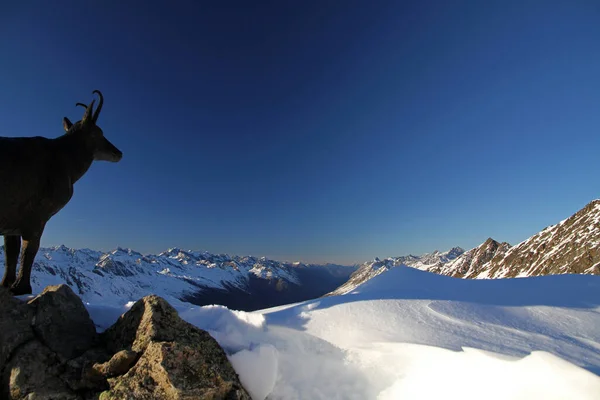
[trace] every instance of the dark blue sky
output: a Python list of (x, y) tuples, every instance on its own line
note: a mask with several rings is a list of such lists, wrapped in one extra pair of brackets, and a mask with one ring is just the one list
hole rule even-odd
[(460, 246), (471, 249), (489, 236), (514, 244), (573, 213), (600, 194), (600, 5), (594, 1), (402, 1), (230, 2), (85, 2), (14, 1), (0, 5), (0, 134), (6, 136), (60, 136), (63, 115), (77, 121), (83, 112), (74, 102), (89, 102), (94, 88), (103, 91), (106, 101), (99, 123), (108, 138), (125, 153), (120, 164), (96, 163), (76, 186), (73, 200), (48, 224), (42, 244), (110, 249), (120, 245), (148, 253), (176, 247), (295, 260), (349, 262)]

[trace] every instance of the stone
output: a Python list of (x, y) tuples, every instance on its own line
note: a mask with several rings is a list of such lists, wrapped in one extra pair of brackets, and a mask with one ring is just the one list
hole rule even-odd
[(140, 300), (111, 327), (101, 335), (97, 334), (85, 307), (77, 295), (67, 285), (49, 286), (38, 296), (26, 303), (11, 296), (9, 292), (0, 287), (0, 400), (26, 400), (157, 399), (228, 399), (249, 400), (250, 396), (242, 386), (224, 351), (208, 333), (182, 320), (175, 309), (159, 296), (147, 296)]
[[(130, 310), (121, 316), (117, 322), (102, 334), (103, 340), (111, 351), (115, 352), (125, 349), (130, 349), (137, 352), (142, 352), (151, 341), (170, 341), (186, 336), (179, 329), (187, 328), (188, 323), (180, 319), (179, 315), (175, 309), (163, 299), (155, 295), (151, 295), (143, 298), (135, 303)], [(189, 332), (188, 328), (185, 332)]]
[(95, 347), (90, 349), (80, 356), (66, 362), (63, 366), (60, 378), (66, 382), (71, 389), (79, 392), (83, 391), (94, 392), (100, 392), (109, 388), (107, 377), (99, 373), (93, 368), (97, 365), (100, 365), (112, 357), (103, 347)]
[(72, 290), (69, 286), (63, 284), (59, 285), (46, 287), (42, 293), (27, 303), (33, 308), (35, 314), (32, 321), (32, 326), (37, 337), (64, 360), (69, 360), (81, 354), (93, 345), (97, 338), (95, 326), (81, 300)]
[(79, 398), (76, 394), (69, 389), (65, 382), (58, 377), (59, 374), (60, 362), (54, 353), (38, 341), (33, 340), (27, 343), (18, 349), (7, 366), (4, 379), (8, 381), (9, 399), (64, 400), (74, 400)]
[(120, 399), (128, 397), (139, 399), (251, 399), (242, 386), (224, 351), (208, 333), (182, 320), (174, 308), (163, 299), (157, 296), (147, 296), (140, 300), (111, 327), (102, 335), (107, 344), (141, 353), (141, 357), (133, 367), (124, 375), (108, 379), (111, 389), (101, 394), (100, 399), (105, 400)]
[(92, 368), (96, 374), (108, 378), (125, 374), (134, 364), (138, 358), (138, 353), (130, 350), (121, 350), (113, 355), (113, 356), (108, 362), (94, 364)]
[(3, 287), (0, 287), (0, 374), (1, 376), (7, 362), (17, 348), (25, 343), (34, 339), (34, 334), (31, 328), (31, 320), (33, 316), (33, 311), (27, 307), (26, 303), (13, 297), (12, 293)]

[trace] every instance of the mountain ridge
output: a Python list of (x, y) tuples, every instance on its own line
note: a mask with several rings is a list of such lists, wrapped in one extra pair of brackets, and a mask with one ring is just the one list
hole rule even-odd
[[(118, 299), (126, 298), (133, 301), (152, 293), (165, 298), (174, 303), (185, 301), (200, 305), (217, 303), (243, 310), (261, 308), (318, 297), (343, 283), (355, 268), (332, 264), (324, 265), (282, 262), (263, 257), (214, 254), (204, 251), (183, 250), (175, 247), (155, 255), (145, 255), (131, 249), (119, 247), (107, 253), (89, 249), (74, 249), (60, 245), (40, 249), (35, 259), (31, 281), (34, 292), (39, 292), (46, 286), (67, 283), (84, 301), (111, 304)], [(4, 249), (0, 246), (0, 259), (4, 259)]]
[(405, 256), (389, 257), (382, 260), (376, 257), (374, 260), (361, 264), (357, 270), (351, 275), (349, 280), (341, 286), (326, 295), (328, 296), (345, 294), (351, 291), (358, 286), (380, 274), (385, 272), (392, 268), (403, 265), (426, 271), (433, 269), (438, 268), (464, 253), (464, 249), (459, 247), (455, 247), (445, 252), (442, 252), (437, 250), (431, 253), (426, 253), (420, 256), (416, 256), (411, 254)]
[[(548, 226), (515, 246), (511, 246), (506, 243), (499, 243), (491, 258), (479, 265), (473, 265), (459, 259), (445, 265), (441, 272), (445, 275), (472, 278), (509, 278), (531, 276), (563, 274), (589, 274), (600, 275), (600, 199), (595, 199), (572, 215), (556, 224)], [(487, 241), (474, 249), (480, 249), (492, 245)]]
[(387, 258), (383, 260), (377, 259), (364, 263), (352, 275), (348, 281), (327, 295), (345, 294), (352, 291), (362, 284), (380, 274), (400, 265), (404, 265), (426, 271), (457, 278), (478, 279), (492, 279), (564, 274), (589, 274), (600, 275), (600, 198), (592, 201), (571, 216), (554, 225), (549, 226), (525, 240), (514, 246), (488, 238), (480, 245), (467, 251), (457, 248), (444, 252), (438, 251), (420, 256), (411, 255)]

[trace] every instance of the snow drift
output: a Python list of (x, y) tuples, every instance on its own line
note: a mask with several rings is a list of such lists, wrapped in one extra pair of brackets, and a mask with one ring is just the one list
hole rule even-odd
[[(600, 399), (600, 276), (567, 275), (499, 280), (465, 280), (437, 275), (406, 267), (394, 267), (348, 293), (250, 313), (233, 311), (221, 306), (195, 307), (182, 303), (177, 306), (183, 318), (211, 333), (226, 350), (243, 383), (255, 399), (436, 399), (535, 399)], [(101, 327), (111, 323), (123, 309), (89, 306), (92, 317)]]

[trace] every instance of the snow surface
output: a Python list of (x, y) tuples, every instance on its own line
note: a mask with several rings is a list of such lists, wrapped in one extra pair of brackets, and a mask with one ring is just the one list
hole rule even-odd
[[(566, 275), (493, 280), (465, 280), (438, 275), (402, 266), (391, 268), (345, 295), (333, 296), (249, 313), (230, 310), (221, 306), (196, 307), (180, 302), (174, 305), (184, 319), (209, 332), (225, 349), (242, 382), (254, 399), (462, 399), (600, 399), (600, 276)], [(88, 309), (100, 330), (105, 329), (130, 305), (123, 301), (123, 307), (88, 304)]]

